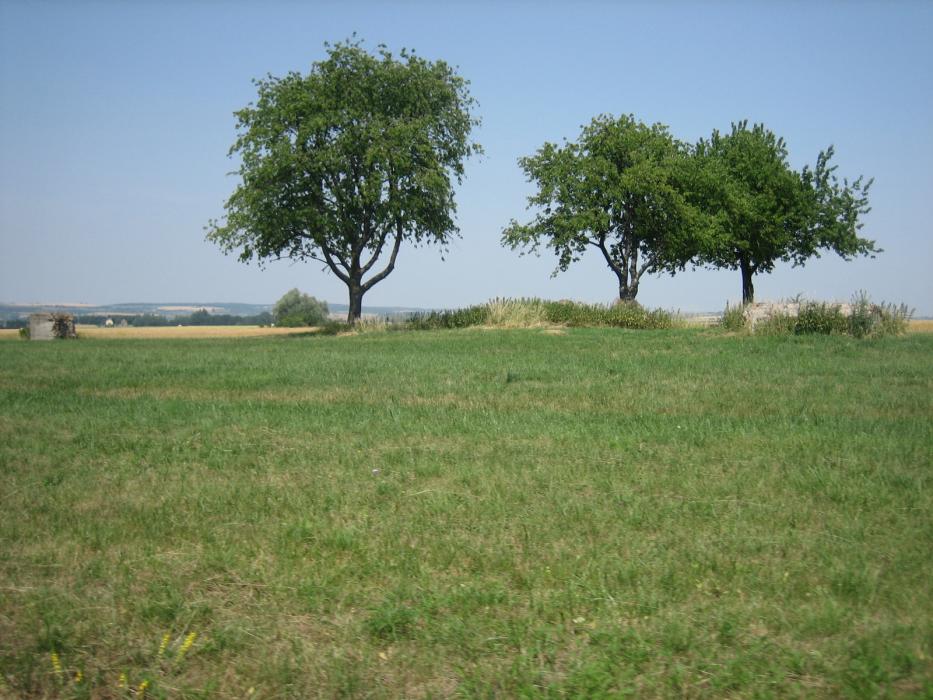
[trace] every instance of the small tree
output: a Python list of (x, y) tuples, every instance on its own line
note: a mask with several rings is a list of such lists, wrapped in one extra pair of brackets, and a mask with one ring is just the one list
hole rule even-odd
[(318, 300), (312, 296), (302, 293), (295, 288), (285, 293), (274, 306), (272, 315), (276, 324), (286, 326), (313, 326), (321, 324), (328, 319), (329, 310), (326, 302)]
[(560, 147), (547, 142), (534, 156), (522, 158), (519, 162), (529, 180), (536, 183), (539, 191), (529, 198), (529, 206), (539, 208), (534, 221), (523, 225), (513, 220), (503, 233), (503, 243), (513, 248), (524, 247), (533, 251), (544, 245), (553, 249), (558, 258), (557, 271), (564, 271), (590, 247), (598, 249), (617, 279), (620, 300), (635, 300), (642, 276), (647, 272), (672, 272), (683, 267), (693, 254), (691, 239), (703, 227), (700, 215), (688, 202), (683, 189), (691, 179), (687, 148), (673, 139), (663, 124), (645, 125), (630, 115), (617, 118), (599, 116), (583, 129), (578, 141)]
[[(257, 102), (237, 112), (239, 135), (229, 154), (241, 156), (239, 172), (242, 181), (226, 204), (226, 221), (209, 223), (206, 237), (227, 252), (239, 250), (241, 261), (287, 259), (320, 261), (348, 287), (350, 323), (360, 318), (363, 295), (393, 271), (403, 241), (438, 244), (443, 248), (458, 232), (452, 217), (455, 210), (452, 181), (461, 182), (464, 159), (481, 149), (468, 139), (472, 128), (479, 123), (469, 112), (474, 105), (465, 80), (443, 61), (429, 62), (403, 49), (398, 59), (382, 46), (373, 56), (356, 43), (329, 45), (327, 60), (314, 63), (308, 75), (295, 73), (256, 81), (259, 94)], [(376, 265), (385, 251), (389, 257), (380, 270)]]
[(724, 135), (715, 130), (710, 139), (698, 142), (695, 155), (705, 172), (704, 189), (698, 198), (715, 224), (715, 234), (704, 239), (703, 250), (698, 259), (702, 264), (741, 270), (743, 303), (754, 302), (753, 276), (761, 272), (770, 273), (778, 260), (802, 266), (811, 256), (819, 257), (820, 250), (833, 250), (845, 259), (858, 255), (871, 255), (880, 251), (871, 240), (857, 237), (862, 225), (860, 217), (869, 211), (867, 195), (872, 180), (839, 181), (830, 163), (833, 153), (832, 147), (820, 153), (814, 170), (806, 167), (799, 173), (790, 168), (786, 143), (759, 123), (750, 128), (744, 121), (732, 125), (732, 133)]

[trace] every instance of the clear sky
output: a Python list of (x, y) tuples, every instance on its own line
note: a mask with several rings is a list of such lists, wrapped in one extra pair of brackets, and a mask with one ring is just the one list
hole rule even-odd
[[(0, 302), (238, 301), (267, 304), (293, 286), (332, 302), (346, 302), (344, 285), (314, 264), (273, 263), (263, 270), (224, 256), (204, 238), (203, 225), (223, 214), (223, 204), (237, 182), (226, 154), (235, 136), (233, 112), (254, 99), (253, 77), (306, 70), (324, 55), (324, 42), (346, 39), (355, 31), (368, 47), (413, 48), (427, 59), (445, 59), (469, 80), (483, 123), (475, 135), (487, 154), (470, 162), (457, 198), (461, 234), (443, 263), (436, 249), (403, 249), (395, 272), (366, 296), (366, 305), (451, 307), (481, 302), (495, 296), (535, 296), (609, 302), (616, 292), (615, 279), (596, 255), (553, 279), (554, 258), (521, 257), (499, 245), (501, 231), (511, 218), (524, 218), (530, 188), (515, 160), (550, 142), (578, 136), (580, 126), (599, 113), (632, 113), (642, 121), (667, 123), (677, 138), (693, 141), (742, 118), (761, 122), (786, 139), (795, 168), (814, 161), (820, 149), (835, 143), (840, 175), (875, 177), (864, 233), (886, 251), (877, 258), (845, 263), (830, 253), (801, 269), (782, 266), (755, 281), (759, 299), (794, 296), (845, 300), (862, 288), (874, 298), (909, 303), (921, 314), (933, 314), (933, 167), (933, 2), (643, 2), (197, 2), (23, 2), (0, 0)], [(712, 311), (741, 296), (739, 272), (688, 271), (677, 276), (644, 278), (638, 299), (649, 306)]]

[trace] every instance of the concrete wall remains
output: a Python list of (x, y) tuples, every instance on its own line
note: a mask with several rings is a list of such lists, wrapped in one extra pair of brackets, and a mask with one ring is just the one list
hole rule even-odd
[(31, 340), (53, 340), (60, 337), (65, 338), (77, 338), (73, 316), (69, 314), (55, 313), (37, 313), (29, 315), (29, 331)]
[[(747, 305), (744, 310), (746, 325), (753, 330), (760, 322), (765, 321), (774, 316), (787, 316), (796, 319), (800, 313), (801, 304), (797, 302), (762, 302)], [(852, 305), (848, 303), (832, 303), (827, 306), (839, 308), (843, 316), (851, 316), (853, 309)]]

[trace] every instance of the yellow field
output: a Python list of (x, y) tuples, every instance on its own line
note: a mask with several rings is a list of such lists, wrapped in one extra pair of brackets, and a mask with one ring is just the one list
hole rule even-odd
[[(89, 338), (123, 339), (158, 338), (223, 338), (294, 334), (308, 332), (311, 328), (279, 328), (252, 326), (177, 326), (155, 327), (125, 327), (103, 328), (91, 325), (77, 325), (78, 336)], [(18, 338), (18, 330), (0, 329), (0, 340)]]
[(933, 332), (933, 319), (916, 319), (910, 321), (909, 330), (911, 332)]

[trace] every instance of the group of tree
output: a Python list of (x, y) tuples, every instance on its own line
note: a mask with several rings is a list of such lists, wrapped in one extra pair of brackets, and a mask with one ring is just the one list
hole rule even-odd
[[(371, 55), (356, 41), (329, 46), (327, 59), (314, 63), (309, 73), (257, 80), (258, 101), (237, 112), (238, 136), (229, 153), (240, 157), (240, 183), (226, 203), (226, 219), (208, 223), (207, 237), (245, 262), (287, 259), (318, 261), (348, 286), (350, 323), (360, 319), (363, 295), (393, 271), (403, 242), (437, 244), (443, 249), (457, 233), (453, 184), (461, 182), (464, 160), (482, 149), (469, 136), (478, 123), (467, 82), (443, 61), (429, 62), (406, 50), (397, 59), (384, 46)], [(730, 133), (714, 133), (692, 145), (675, 139), (663, 124), (645, 125), (631, 116), (599, 116), (583, 129), (577, 140), (559, 145), (548, 143), (518, 162), (538, 191), (528, 199), (535, 218), (523, 224), (513, 220), (503, 231), (503, 244), (522, 250), (552, 249), (564, 271), (590, 248), (597, 249), (617, 279), (620, 299), (635, 300), (644, 273), (675, 273), (690, 265), (741, 270), (743, 302), (754, 300), (753, 275), (770, 272), (779, 260), (798, 265), (828, 249), (846, 258), (878, 252), (873, 241), (858, 236), (871, 182), (839, 180), (831, 163), (833, 148), (820, 153), (813, 168), (792, 169), (784, 141), (760, 124), (734, 123)]]
[(743, 304), (754, 301), (753, 275), (771, 272), (778, 260), (800, 265), (823, 250), (832, 250), (844, 258), (878, 252), (873, 241), (859, 237), (862, 215), (868, 212), (869, 180), (840, 181), (831, 163), (833, 147), (819, 153), (815, 166), (796, 171), (790, 166), (785, 142), (760, 124), (734, 123), (729, 134), (714, 131), (711, 137), (690, 145), (674, 138), (663, 124), (647, 125), (630, 116), (599, 116), (583, 129), (578, 140), (559, 146), (547, 142), (535, 155), (520, 159), (520, 165), (538, 190), (528, 201), (537, 214), (525, 225), (514, 221), (503, 232), (503, 242), (511, 247), (535, 250), (541, 246), (552, 248), (558, 258), (558, 270), (565, 270), (590, 247), (597, 248), (617, 278), (620, 300), (634, 300), (644, 273), (675, 273), (689, 265), (741, 270)]

